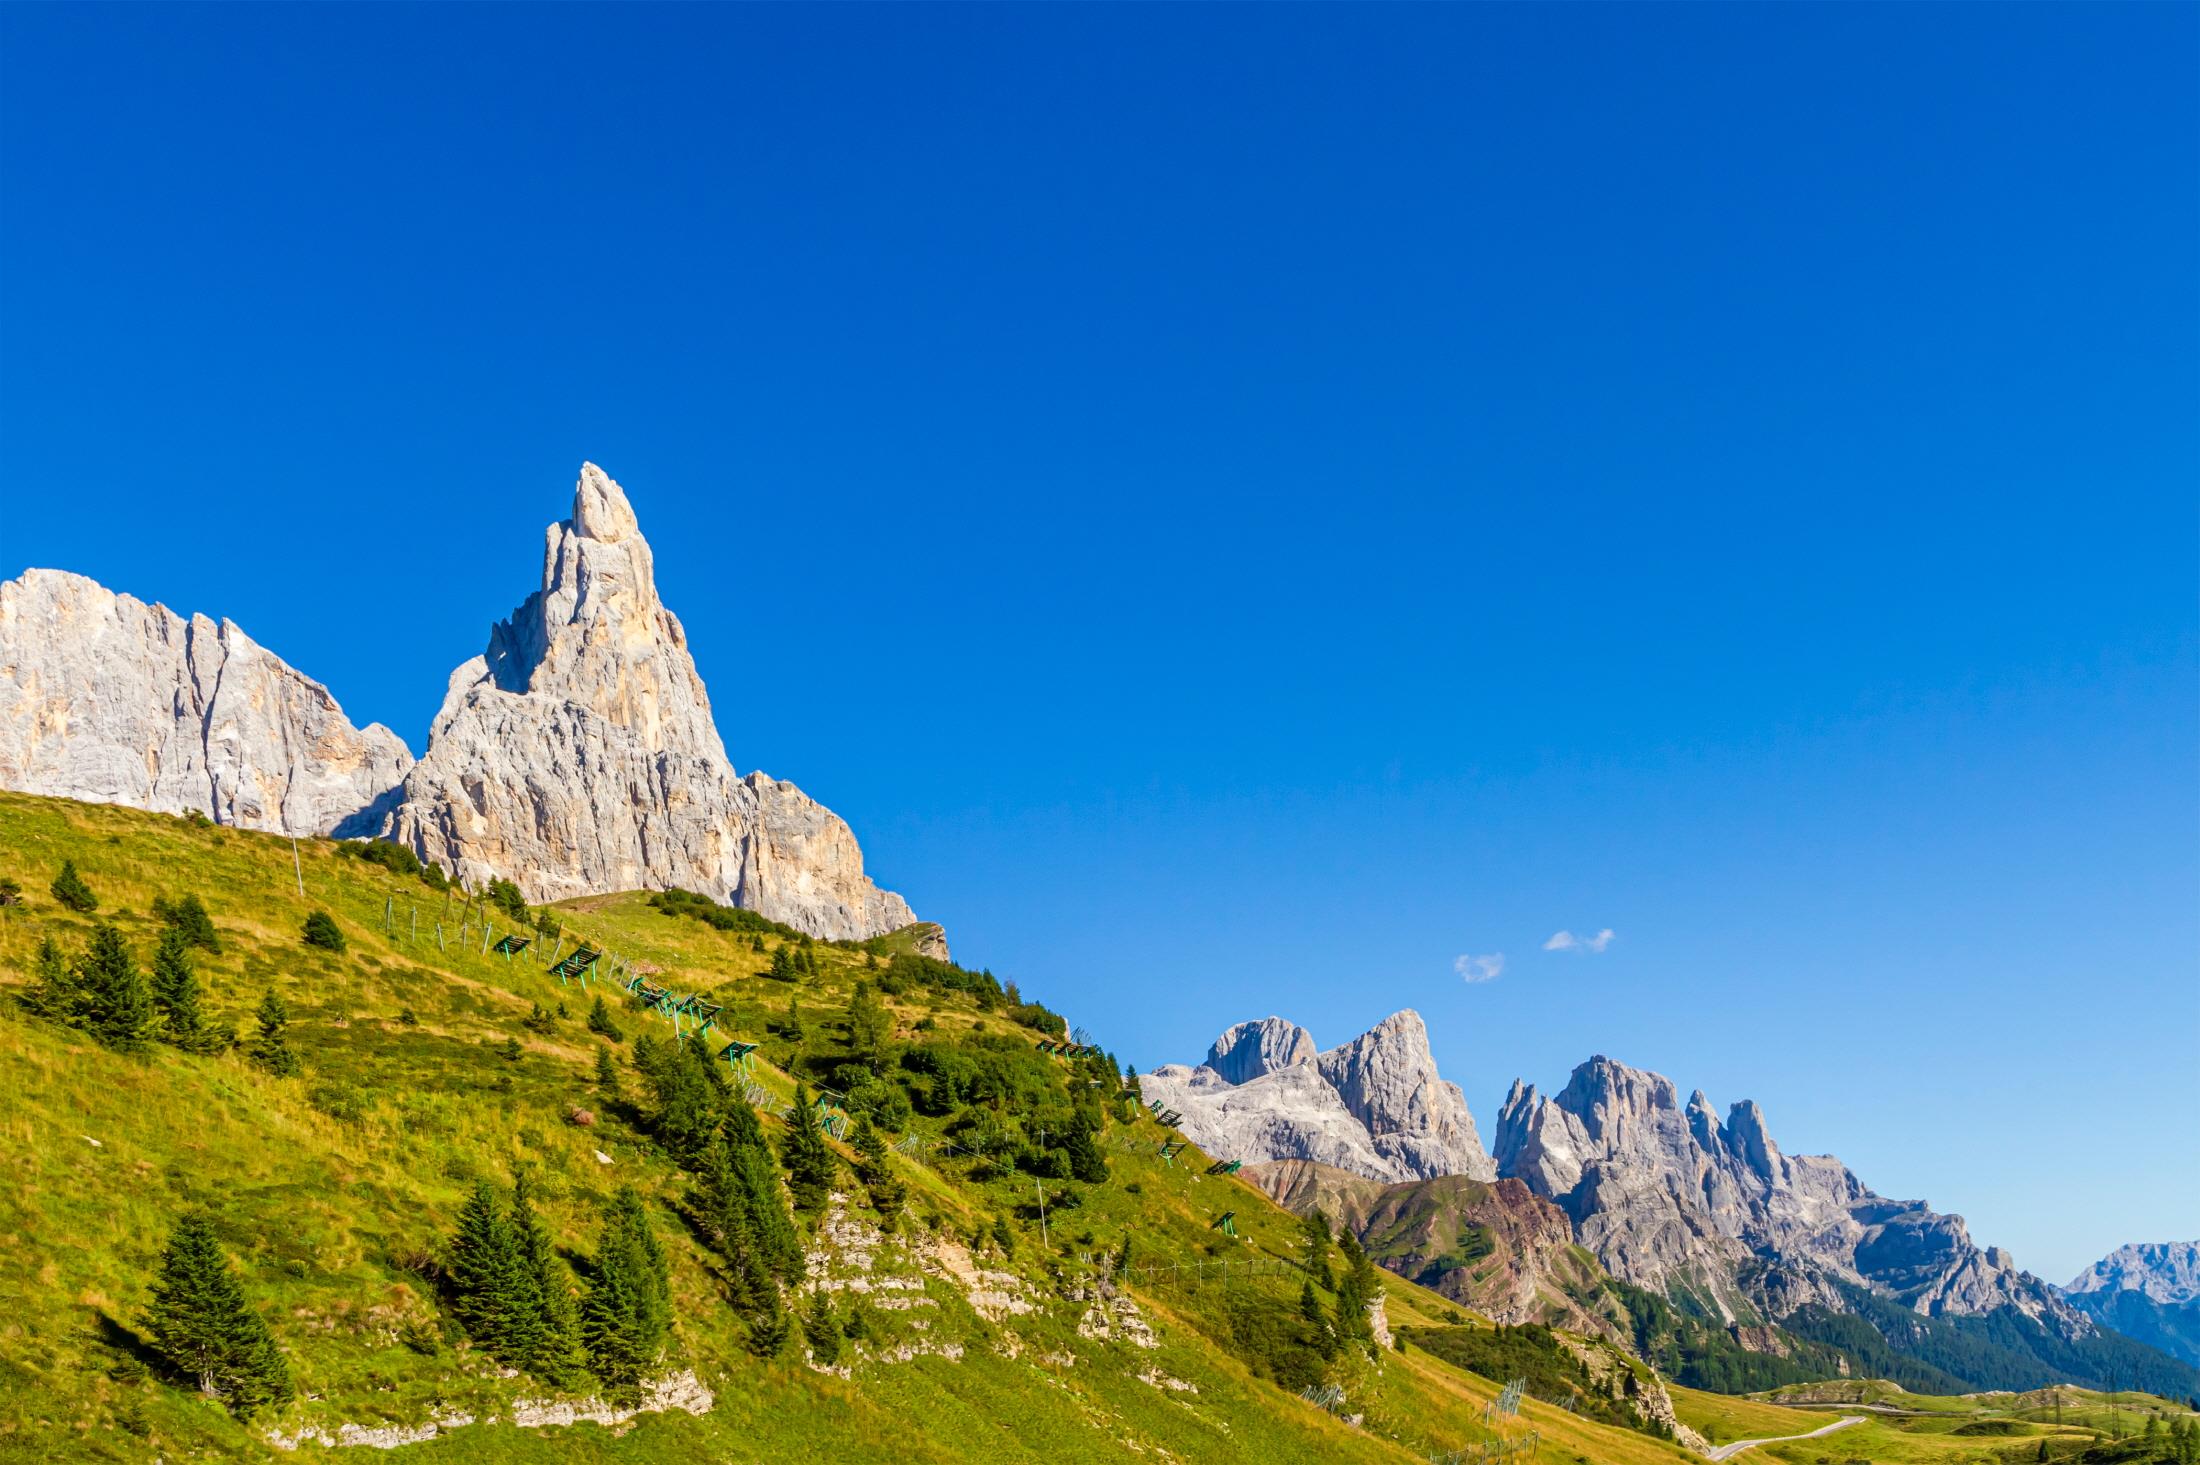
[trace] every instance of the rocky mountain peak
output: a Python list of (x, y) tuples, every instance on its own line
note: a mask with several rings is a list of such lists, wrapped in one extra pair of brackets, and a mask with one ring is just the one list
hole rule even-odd
[(2080, 1274), (2061, 1290), (2073, 1294), (2135, 1292), (2158, 1304), (2179, 1305), (2200, 1301), (2200, 1241), (2127, 1244), (2116, 1249)]
[(1183, 1131), (1215, 1154), (1250, 1160), (1309, 1159), (1382, 1181), (1459, 1174), (1487, 1180), (1495, 1174), (1461, 1091), (1438, 1075), (1422, 1018), (1410, 1009), (1400, 1011), (1346, 1044), (1318, 1054), (1307, 1031), (1278, 1017), (1238, 1024), (1224, 1032), (1198, 1067), (1163, 1066), (1144, 1079), (1146, 1095), (1184, 1113)]
[(591, 462), (579, 471), (570, 518), (548, 526), (539, 587), (490, 631), (486, 651), (455, 671), (426, 753), (408, 777), (387, 831), (474, 885), (497, 875), (516, 880), (531, 901), (636, 888), (692, 888), (827, 938), (863, 937), (895, 929), (915, 919), (904, 901), (870, 882), (848, 826), (793, 785), (758, 774), (738, 778), (728, 758), (682, 625), (659, 597), (652, 555), (630, 499), (617, 482)]
[[(1517, 1080), (1499, 1118), (1495, 1152), (1499, 1170), (1567, 1209), (1581, 1238), (1616, 1275), (1656, 1291), (1686, 1285), (1735, 1317), (1755, 1307), (1838, 1301), (1837, 1283), (1865, 1286), (1927, 1313), (1978, 1313), (2009, 1305), (2070, 1333), (2085, 1325), (1999, 1252), (1974, 1246), (1960, 1217), (1937, 1214), (1921, 1202), (1879, 1198), (1833, 1157), (1783, 1155), (1755, 1101), (1733, 1103), (1722, 1123), (1700, 1089), (1682, 1106), (1672, 1081), (1599, 1055), (1576, 1068), (1564, 1090), (1548, 1100)], [(1762, 1285), (1780, 1295), (1746, 1298), (1738, 1281), (1742, 1264), (1752, 1258), (1773, 1264)]]
[(1314, 1059), (1317, 1052), (1310, 1032), (1279, 1017), (1272, 1017), (1236, 1024), (1221, 1034), (1210, 1048), (1204, 1064), (1233, 1084), (1244, 1084), (1267, 1073)]
[(617, 544), (631, 537), (639, 537), (638, 519), (623, 489), (593, 462), (583, 462), (576, 487), (574, 508), (570, 522), (573, 532), (581, 537), (605, 543)]

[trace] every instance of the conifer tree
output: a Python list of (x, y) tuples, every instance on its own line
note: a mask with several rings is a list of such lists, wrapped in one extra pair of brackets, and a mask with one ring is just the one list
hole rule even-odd
[(698, 1164), (720, 1122), (725, 1106), (724, 1080), (714, 1069), (700, 1041), (685, 1041), (675, 1046), (651, 1050), (652, 1061), (644, 1075), (651, 1097), (650, 1127), (658, 1139), (682, 1166), (692, 1169)]
[(1337, 1240), (1347, 1267), (1337, 1284), (1335, 1330), (1340, 1341), (1366, 1344), (1372, 1343), (1373, 1331), (1367, 1311), (1381, 1293), (1374, 1266), (1352, 1232), (1345, 1228)]
[(288, 1007), (276, 993), (268, 991), (256, 1011), (257, 1029), (247, 1049), (249, 1056), (264, 1069), (279, 1077), (295, 1076), (300, 1070), (300, 1064), (287, 1045), (285, 1033), (289, 1019)]
[(735, 1307), (752, 1314), (762, 1309), (768, 1295), (777, 1295), (771, 1268), (763, 1255), (752, 1212), (731, 1146), (722, 1132), (707, 1150), (699, 1167), (699, 1186), (691, 1201), (693, 1211), (727, 1265), (729, 1285)]
[(200, 988), (189, 953), (189, 940), (181, 928), (171, 924), (163, 929), (152, 965), (152, 995), (160, 1015), (160, 1039), (192, 1053), (211, 1050), (214, 1041), (204, 1022), (200, 998)]
[(81, 1019), (82, 995), (73, 965), (64, 956), (59, 947), (49, 935), (42, 940), (34, 959), (31, 983), (21, 999), (26, 1009), (36, 1015), (71, 1025), (78, 1025)]
[(892, 1018), (868, 981), (858, 980), (848, 1007), (847, 1020), (851, 1056), (875, 1073), (882, 1071), (886, 1048), (892, 1033)]
[(154, 914), (167, 926), (180, 932), (188, 945), (213, 953), (221, 951), (218, 935), (204, 905), (196, 894), (188, 894), (173, 903), (156, 898), (153, 904)]
[(578, 1322), (572, 1292), (548, 1234), (534, 1215), (530, 1185), (524, 1175), (516, 1182), (511, 1214), (511, 1230), (518, 1262), (519, 1302), (509, 1326), (511, 1362), (548, 1382), (557, 1383), (569, 1379), (579, 1348)]
[(596, 1053), (594, 1082), (599, 1091), (608, 1099), (615, 1099), (622, 1096), (622, 1085), (619, 1072), (609, 1048), (599, 1044)]
[(857, 1156), (855, 1168), (859, 1179), (865, 1186), (880, 1222), (881, 1229), (890, 1234), (896, 1230), (902, 1209), (906, 1201), (907, 1186), (893, 1175), (883, 1138), (867, 1117), (858, 1117), (851, 1142)]
[(1317, 1208), (1304, 1217), (1301, 1224), (1306, 1270), (1325, 1290), (1334, 1290), (1336, 1284), (1329, 1260), (1329, 1255), (1333, 1240), (1330, 1223), (1325, 1212)]
[(780, 1187), (778, 1167), (755, 1110), (745, 1103), (730, 1105), (724, 1127), (741, 1187), (748, 1199), (748, 1212), (754, 1225), (757, 1244), (769, 1272), (790, 1282), (800, 1277), (804, 1266), (803, 1248)]
[(82, 914), (87, 914), (97, 909), (99, 903), (95, 894), (83, 880), (72, 860), (65, 860), (50, 888), (53, 898), (66, 909)]
[(147, 1321), (156, 1348), (180, 1374), (194, 1381), (201, 1392), (223, 1399), (236, 1414), (245, 1418), (261, 1405), (286, 1401), (292, 1392), (287, 1366), (263, 1320), (247, 1306), (241, 1287), (203, 1212), (190, 1212), (180, 1220), (162, 1257)]
[(1069, 1159), (1072, 1178), (1082, 1182), (1097, 1183), (1105, 1182), (1109, 1174), (1106, 1161), (1097, 1142), (1092, 1121), (1080, 1110), (1066, 1138), (1065, 1148)]
[(792, 1323), (775, 1289), (770, 1295), (768, 1301), (751, 1319), (748, 1326), (748, 1347), (760, 1358), (773, 1358), (783, 1352), (792, 1330)]
[(618, 1394), (631, 1394), (661, 1350), (670, 1322), (669, 1280), (665, 1255), (650, 1225), (640, 1195), (631, 1186), (623, 1187), (606, 1208), (595, 1270), (581, 1304), (580, 1327), (592, 1371)]
[(75, 983), (80, 996), (80, 1023), (100, 1044), (122, 1052), (142, 1051), (155, 1016), (151, 993), (119, 930), (103, 921), (95, 927), (87, 947), (76, 963)]
[(478, 1182), (460, 1214), (458, 1230), (450, 1248), (446, 1271), (450, 1281), (454, 1310), (474, 1343), (500, 1357), (508, 1348), (510, 1310), (519, 1292), (517, 1251), (510, 1225), (488, 1181)]
[(587, 1030), (613, 1042), (624, 1042), (624, 1032), (618, 1028), (600, 994), (594, 998), (587, 1020)]
[(790, 999), (787, 1016), (783, 1030), (791, 1042), (800, 1045), (806, 1040), (806, 1030), (801, 1016), (798, 999)]
[(813, 1292), (802, 1319), (802, 1326), (813, 1360), (820, 1365), (830, 1367), (838, 1362), (842, 1335), (826, 1292), (820, 1289)]
[(786, 982), (796, 981), (799, 976), (790, 948), (783, 943), (773, 950), (767, 975), (773, 979)]
[(787, 1170), (790, 1190), (797, 1211), (816, 1212), (826, 1205), (837, 1162), (822, 1133), (807, 1087), (798, 1083), (792, 1108), (780, 1146), (781, 1159)]

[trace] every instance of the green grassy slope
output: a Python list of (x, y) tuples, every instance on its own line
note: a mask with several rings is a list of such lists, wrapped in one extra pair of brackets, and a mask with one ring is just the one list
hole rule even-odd
[[(1863, 1416), (1863, 1422), (1830, 1435), (1761, 1447), (1753, 1454), (1794, 1465), (1815, 1465), (1820, 1460), (1881, 1462), (1885, 1465), (1934, 1465), (1938, 1462), (2034, 1461), (2044, 1447), (2048, 1460), (2073, 1462), (2170, 1461), (2176, 1458), (2168, 1427), (2195, 1418), (2181, 1403), (2149, 1395), (2117, 1394), (2067, 1387), (2016, 1394), (1918, 1395), (1885, 1380), (1857, 1379), (1788, 1386), (1749, 1398), (1672, 1389), (1677, 1414), (1715, 1443), (1805, 1434), (1839, 1418)], [(2157, 1434), (2151, 1441), (2143, 1434), (2150, 1418), (2157, 1420)]]
[[(933, 1148), (892, 1162), (912, 1192), (900, 1237), (881, 1240), (860, 1201), (814, 1237), (815, 1273), (844, 1307), (861, 1294), (879, 1301), (843, 1375), (806, 1366), (798, 1346), (767, 1362), (749, 1353), (715, 1261), (680, 1218), (688, 1185), (633, 1111), (596, 1093), (585, 997), (530, 959), (481, 954), (481, 926), (421, 883), (303, 840), (295, 875), (290, 842), (125, 810), (0, 794), (0, 876), (21, 882), (27, 903), (0, 911), (0, 1047), (8, 1183), (0, 1193), (0, 1459), (170, 1460), (272, 1456), (271, 1438), (478, 1418), (409, 1447), (408, 1456), (461, 1459), (909, 1461), (1114, 1459), (1411, 1461), (1486, 1441), (1481, 1411), (1498, 1386), (1417, 1350), (1349, 1353), (1327, 1371), (1346, 1396), (1336, 1415), (1266, 1378), (1275, 1349), (1261, 1331), (1296, 1309), (1298, 1223), (1239, 1180), (1207, 1176), (1197, 1150), (1162, 1164), (1159, 1125), (1110, 1105), (1104, 1183), (1045, 1182), (1050, 1208), (1043, 1242), (1032, 1176)], [(600, 1203), (622, 1182), (640, 1187), (670, 1258), (677, 1323), (663, 1372), (691, 1370), (716, 1400), (709, 1410), (520, 1429), (511, 1416), (552, 1391), (501, 1371), (466, 1344), (428, 1278), (477, 1177), (505, 1185), (524, 1172), (559, 1250), (585, 1265)], [(80, 948), (96, 920), (111, 919), (145, 963), (157, 933), (151, 902), (188, 893), (207, 902), (224, 950), (198, 959), (210, 1018), (245, 1032), (265, 991), (289, 1001), (302, 1076), (278, 1079), (236, 1053), (118, 1055), (16, 1003), (41, 938)], [(877, 977), (862, 951), (816, 945), (819, 972), (790, 985), (763, 976), (775, 946), (622, 896), (575, 902), (553, 913), (568, 933), (655, 968), (655, 984), (712, 993), (730, 1009), (720, 1032), (763, 1040), (758, 1082), (783, 1099), (791, 1074), (831, 1072), (845, 1041), (837, 1020), (858, 980)], [(299, 1397), (246, 1423), (168, 1380), (144, 1341), (150, 1275), (179, 1213), (207, 1205), (250, 1298), (290, 1360)], [(889, 998), (895, 1044), (1028, 1050), (1034, 1034), (966, 994), (919, 990)], [(1530, 1400), (1517, 1427), (1542, 1430), (1546, 1459), (1653, 1465), (1688, 1458), (1672, 1446)], [(1097, 1262), (1129, 1237), (1132, 1272), (1124, 1300), (1157, 1345), (1087, 1336)], [(1390, 1279), (1387, 1312), (1398, 1327), (1441, 1327), (1453, 1304)], [(60, 910), (45, 887), (67, 857), (102, 900), (94, 917)], [(330, 911), (351, 943), (342, 956), (305, 947), (298, 932), (311, 909)], [(620, 1001), (621, 1069), (633, 1096), (632, 1040), (666, 1025)], [(1044, 1063), (1057, 1103), (1091, 1068)], [(917, 1113), (906, 1125), (922, 1142), (942, 1138), (952, 1117)], [(563, 1000), (567, 1012), (544, 1033), (522, 1020)], [(774, 1031), (799, 1000), (808, 1036)], [(1007, 1258), (988, 1240), (998, 1219), (1014, 1240)], [(1212, 1228), (1223, 1211), (1236, 1213), (1236, 1239)]]

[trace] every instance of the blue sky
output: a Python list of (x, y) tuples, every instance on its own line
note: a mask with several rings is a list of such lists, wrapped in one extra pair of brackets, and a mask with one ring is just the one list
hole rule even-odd
[[(1838, 1152), (1880, 1191), (1928, 1198), (2056, 1281), (2120, 1242), (2200, 1235), (2192, 1092), (2200, 1032), (2200, 381), (2198, 11), (2188, 6), (1578, 7), (1516, 8), (60, 7), (0, 8), (0, 573), (52, 564), (184, 609), (226, 615), (419, 748), (449, 672), (529, 588), (582, 458), (602, 462), (633, 494), (737, 764), (796, 779), (854, 822), (876, 873), (949, 928), (960, 955), (1019, 978), (1142, 1065), (1195, 1057), (1228, 1021), (1280, 1011), (1334, 1043), (1411, 1004), (1488, 1131), (1513, 1076), (1552, 1088), (1595, 1051), (1764, 1108), (1788, 1149)], [(1542, 950), (1552, 933), (1611, 929), (1603, 952)], [(1456, 959), (1500, 953), (1495, 980), (1463, 982)]]

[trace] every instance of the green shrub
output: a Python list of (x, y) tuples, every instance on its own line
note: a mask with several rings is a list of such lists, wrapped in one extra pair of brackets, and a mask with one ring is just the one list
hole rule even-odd
[(339, 953), (346, 951), (347, 943), (345, 937), (333, 918), (326, 911), (316, 910), (307, 917), (302, 927), (302, 939), (306, 945)]

